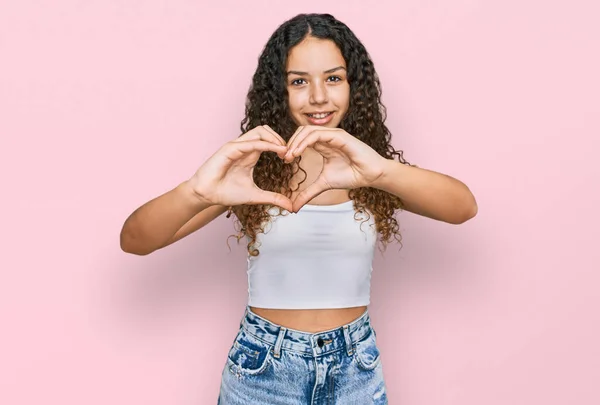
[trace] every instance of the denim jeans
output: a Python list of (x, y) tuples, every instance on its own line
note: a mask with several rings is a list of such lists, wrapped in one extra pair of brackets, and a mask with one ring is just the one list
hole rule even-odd
[(239, 331), (232, 344), (222, 375), (218, 405), (252, 405), (256, 404), (281, 405), (358, 405), (388, 404), (380, 354), (376, 341), (376, 335), (367, 310), (357, 319), (336, 329), (315, 333), (293, 330), (273, 323), (259, 316), (247, 306)]

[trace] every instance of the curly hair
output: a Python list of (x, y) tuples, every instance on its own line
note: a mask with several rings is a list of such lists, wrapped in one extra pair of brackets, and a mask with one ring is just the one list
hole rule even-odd
[[(350, 87), (350, 99), (348, 111), (338, 126), (368, 145), (386, 159), (398, 158), (399, 163), (410, 165), (403, 157), (403, 151), (396, 151), (390, 144), (391, 134), (385, 124), (386, 110), (381, 101), (381, 85), (373, 63), (365, 47), (347, 26), (329, 14), (301, 14), (281, 24), (267, 42), (259, 59), (247, 97), (244, 120), (240, 123), (242, 134), (258, 126), (268, 125), (287, 142), (298, 127), (292, 119), (289, 109), (285, 70), (290, 50), (308, 36), (331, 40), (337, 45), (347, 65), (347, 76)], [(386, 247), (393, 237), (401, 243), (398, 223), (394, 216), (396, 211), (403, 208), (402, 201), (396, 196), (375, 188), (365, 187), (349, 190), (349, 197), (353, 200), (355, 211), (373, 213), (381, 247)], [(278, 192), (291, 198), (293, 191), (290, 186), (291, 179), (300, 169), (304, 174), (304, 182), (307, 173), (298, 165), (302, 157), (297, 157), (292, 164), (286, 164), (273, 152), (263, 152), (257, 162), (252, 176), (257, 186), (264, 190)], [(264, 232), (266, 223), (270, 218), (267, 205), (240, 205), (230, 208), (228, 216), (233, 212), (237, 218), (238, 232), (236, 236), (238, 241), (245, 235), (248, 239), (248, 253), (253, 256), (260, 254), (255, 245), (258, 232)]]

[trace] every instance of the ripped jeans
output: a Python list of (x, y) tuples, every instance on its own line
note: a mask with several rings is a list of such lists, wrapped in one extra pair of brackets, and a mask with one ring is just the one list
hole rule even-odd
[(371, 325), (368, 311), (352, 322), (332, 330), (315, 333), (298, 331), (275, 324), (259, 316), (247, 306), (239, 331), (228, 354), (226, 364), (223, 370), (219, 396), (217, 405), (353, 405), (388, 404), (380, 354), (376, 341), (376, 334)]

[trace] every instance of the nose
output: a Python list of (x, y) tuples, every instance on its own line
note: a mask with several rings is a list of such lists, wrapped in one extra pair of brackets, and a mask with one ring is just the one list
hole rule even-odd
[(311, 89), (310, 102), (313, 104), (323, 104), (328, 102), (328, 94), (326, 84), (321, 82), (317, 82), (312, 85)]

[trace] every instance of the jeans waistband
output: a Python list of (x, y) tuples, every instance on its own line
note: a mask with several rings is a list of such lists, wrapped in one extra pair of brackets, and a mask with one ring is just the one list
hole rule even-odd
[(247, 305), (240, 327), (256, 338), (274, 347), (274, 357), (279, 357), (280, 350), (289, 350), (303, 354), (315, 356), (330, 353), (338, 350), (345, 349), (348, 355), (352, 355), (354, 343), (360, 341), (372, 331), (368, 309), (357, 319), (349, 323), (333, 329), (316, 333), (306, 332), (288, 328), (274, 323), (256, 314)]

